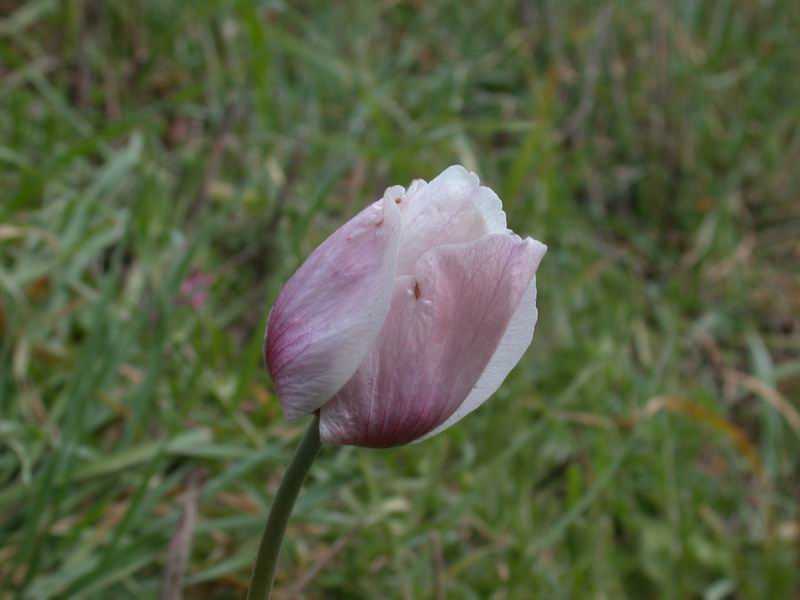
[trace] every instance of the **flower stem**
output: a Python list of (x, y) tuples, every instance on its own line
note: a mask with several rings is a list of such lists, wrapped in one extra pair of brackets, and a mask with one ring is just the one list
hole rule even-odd
[(319, 430), (319, 417), (314, 415), (313, 420), (306, 431), (290, 463), (272, 506), (260, 543), (258, 553), (252, 573), (250, 585), (246, 600), (268, 600), (270, 596), (278, 557), (288, 521), (300, 489), (313, 461), (321, 449)]

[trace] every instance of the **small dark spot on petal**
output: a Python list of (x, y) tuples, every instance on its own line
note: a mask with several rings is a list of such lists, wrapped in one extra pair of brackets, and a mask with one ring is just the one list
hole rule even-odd
[(402, 201), (402, 197), (399, 197), (395, 199), (395, 203), (398, 204), (400, 204)]
[(414, 293), (416, 299), (419, 299), (421, 295), (421, 290), (418, 283), (415, 282)]

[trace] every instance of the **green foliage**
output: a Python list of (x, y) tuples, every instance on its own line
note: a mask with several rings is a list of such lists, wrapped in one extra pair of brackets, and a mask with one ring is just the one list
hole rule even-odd
[[(304, 424), (285, 425), (260, 358), (265, 317), (280, 285), (320, 241), (390, 184), (431, 177), (453, 162), (462, 162), (502, 194), (511, 226), (551, 247), (539, 274), (540, 320), (533, 347), (495, 398), (458, 426), (423, 444), (387, 451), (324, 449), (296, 508), (276, 581), (280, 598), (525, 600), (531, 598), (791, 599), (800, 594), (800, 429), (796, 420), (800, 387), (800, 201), (800, 14), (793, 0), (737, 0), (613, 3), (543, 0), (282, 2), (114, 0), (0, 2), (0, 522), (0, 598), (155, 598), (165, 570), (177, 567), (187, 598), (241, 598), (269, 503)], [(181, 530), (194, 540), (185, 571), (169, 548)]]

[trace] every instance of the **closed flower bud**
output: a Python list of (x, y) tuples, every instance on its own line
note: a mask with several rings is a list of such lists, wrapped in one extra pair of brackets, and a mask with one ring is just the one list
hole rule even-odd
[(439, 433), (478, 407), (494, 393), (530, 345), (537, 317), (535, 273), (547, 247), (531, 238), (522, 239), (508, 229), (501, 202), (493, 191), (481, 185), (476, 175), (454, 165), (428, 183), (417, 179), (407, 190), (399, 186), (388, 188), (382, 198), (362, 211), (320, 245), (283, 287), (270, 315), (266, 334), (265, 357), (286, 417), (292, 420), (319, 410), (322, 441), (371, 447), (388, 447), (412, 442)]

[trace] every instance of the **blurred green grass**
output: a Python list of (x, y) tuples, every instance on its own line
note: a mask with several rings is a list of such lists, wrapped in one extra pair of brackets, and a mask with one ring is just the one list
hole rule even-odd
[(242, 596), (266, 511), (302, 425), (285, 425), (259, 359), (265, 315), (281, 283), (322, 239), (390, 184), (431, 177), (453, 162), (463, 163), (502, 195), (512, 227), (551, 247), (539, 273), (540, 319), (533, 347), (496, 397), (460, 425), (425, 443), (388, 451), (328, 448), (315, 466), (292, 521), (277, 584), (280, 598), (461, 599), (600, 598), (790, 599), (800, 596), (800, 428), (796, 422), (800, 384), (800, 12), (793, 0), (704, 0), (619, 2), (487, 1), (209, 2), (1, 0), (0, 10), (0, 598), (157, 598), (165, 570), (180, 568), (170, 547), (185, 532), (194, 541), (183, 579), (185, 598), (236, 598)]

